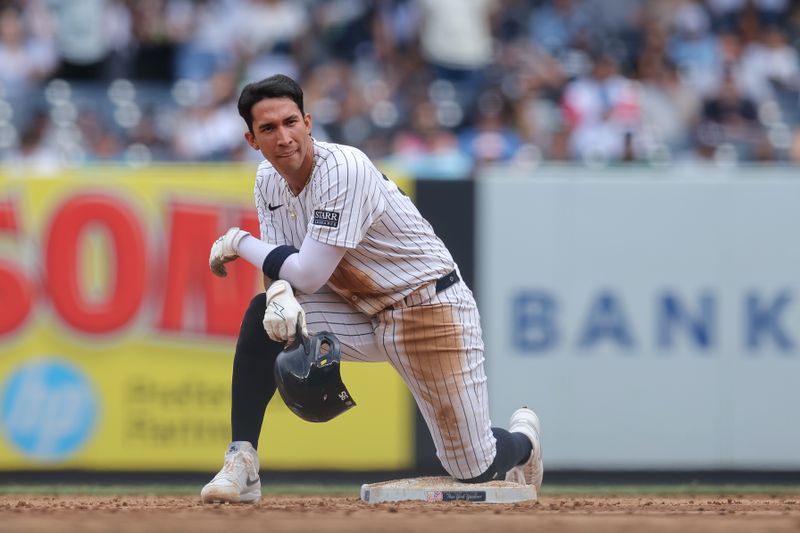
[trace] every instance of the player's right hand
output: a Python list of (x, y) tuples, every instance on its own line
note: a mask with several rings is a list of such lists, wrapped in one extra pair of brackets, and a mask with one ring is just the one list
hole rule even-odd
[(264, 328), (268, 336), (274, 341), (293, 342), (299, 325), (303, 335), (308, 336), (305, 313), (293, 293), (291, 285), (286, 280), (275, 280), (266, 292), (266, 299), (267, 303), (263, 321)]
[(237, 227), (231, 227), (225, 234), (217, 239), (213, 244), (211, 248), (209, 260), (209, 266), (212, 272), (219, 277), (223, 277), (227, 276), (227, 272), (224, 266), (225, 263), (232, 261), (238, 258), (238, 245), (244, 237), (248, 236), (251, 234)]

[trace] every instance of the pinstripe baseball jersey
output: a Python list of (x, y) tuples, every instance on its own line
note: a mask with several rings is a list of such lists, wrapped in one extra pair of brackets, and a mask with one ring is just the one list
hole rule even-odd
[(299, 248), (306, 237), (348, 249), (327, 284), (314, 294), (297, 294), (297, 298), (303, 307), (310, 332), (328, 331), (334, 333), (342, 344), (343, 359), (360, 361), (388, 361), (399, 373), (411, 391), (430, 430), (438, 456), (446, 470), (457, 479), (470, 479), (488, 470), (497, 452), (488, 411), (488, 398), (479, 315), (471, 291), (461, 281), (439, 292), (434, 281), (457, 269), (452, 256), (407, 196), (392, 182), (379, 172), (363, 152), (349, 146), (313, 141), (314, 162), (309, 180), (298, 196), (294, 196), (284, 180), (267, 160), (258, 167), (254, 191), (262, 240), (275, 245), (289, 244)]
[(450, 253), (411, 201), (395, 184), (379, 171), (364, 153), (354, 147), (313, 140), (314, 162), (309, 180), (299, 195), (294, 196), (285, 181), (268, 161), (262, 162), (257, 171), (254, 191), (262, 241), (277, 245), (289, 244), (299, 248), (306, 236), (323, 243), (347, 248), (345, 255), (328, 282), (328, 286), (361, 312), (371, 316), (398, 302), (426, 283), (433, 281), (454, 269), (454, 261)]

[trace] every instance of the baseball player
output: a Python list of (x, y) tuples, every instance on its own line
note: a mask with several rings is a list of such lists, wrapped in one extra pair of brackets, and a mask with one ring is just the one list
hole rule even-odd
[(254, 297), (243, 319), (234, 357), (232, 385), (232, 441), (225, 455), (223, 468), (200, 492), (204, 502), (254, 502), (260, 498), (258, 442), (266, 407), (276, 388), (273, 372), (276, 357), (297, 332), (333, 332), (340, 341), (343, 361), (389, 361), (409, 387), (433, 437), (439, 460), (452, 477), (469, 483), (503, 479), (540, 486), (543, 474), (538, 417), (525, 407), (512, 413), (509, 430), (491, 427), (479, 314), (472, 293), (461, 279), (453, 257), (407, 196), (356, 147), (317, 141), (311, 137), (312, 116), (304, 111), (302, 88), (289, 77), (278, 75), (245, 86), (237, 106), (248, 128), (244, 139), (265, 157), (256, 174), (254, 193), (260, 224), (260, 239), (238, 228), (231, 228), (212, 245), (209, 262), (212, 272), (225, 277), (225, 263), (241, 257), (264, 271), (266, 292)]

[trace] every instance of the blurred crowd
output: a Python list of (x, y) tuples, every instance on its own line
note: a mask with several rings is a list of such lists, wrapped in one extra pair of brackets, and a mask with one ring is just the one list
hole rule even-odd
[(357, 145), (371, 156), (421, 178), (464, 178), (480, 165), (502, 161), (536, 166), (543, 161), (577, 161), (597, 165), (631, 162), (658, 164), (680, 161), (776, 161), (800, 163), (800, 2), (787, 0), (19, 0), (0, 0), (0, 153), (4, 165), (25, 165), (44, 172), (75, 163), (118, 161), (141, 165), (156, 161), (224, 161), (256, 158), (243, 141), (244, 125), (235, 108), (242, 84), (281, 72), (296, 78), (304, 86), (307, 111), (313, 113), (315, 138)]

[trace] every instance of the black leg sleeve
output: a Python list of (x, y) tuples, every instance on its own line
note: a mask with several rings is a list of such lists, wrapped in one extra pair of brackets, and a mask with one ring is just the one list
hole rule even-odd
[(532, 451), (532, 443), (526, 436), (520, 433), (513, 433), (501, 428), (491, 428), (497, 442), (496, 447), (496, 456), (492, 464), (483, 474), (474, 478), (462, 480), (461, 481), (468, 483), (481, 483), (493, 480), (500, 480), (504, 479), (507, 472), (514, 467), (528, 460)]
[(277, 356), (283, 349), (283, 344), (269, 339), (263, 327), (262, 321), (266, 305), (266, 295), (262, 293), (253, 298), (243, 318), (236, 348), (233, 365), (231, 425), (233, 441), (247, 441), (257, 448), (265, 410), (276, 389), (274, 377), (274, 367)]

